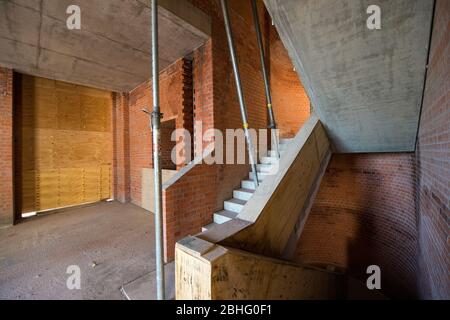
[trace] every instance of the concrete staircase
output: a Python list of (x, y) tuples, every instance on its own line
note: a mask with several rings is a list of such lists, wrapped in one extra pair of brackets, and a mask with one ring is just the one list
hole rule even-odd
[[(255, 191), (255, 186), (253, 178), (253, 172), (250, 171), (248, 178), (241, 181), (241, 188), (237, 189), (233, 191), (233, 198), (224, 201), (224, 210), (214, 213), (213, 219), (213, 223), (207, 225), (202, 228), (203, 232), (214, 226), (222, 224), (236, 218), (253, 195)], [(262, 183), (267, 176), (277, 173), (273, 172), (275, 163), (276, 165), (279, 160), (276, 155), (276, 151), (270, 150), (266, 156), (262, 157), (257, 165), (258, 179)], [(279, 149), (281, 157), (288, 146), (294, 139), (280, 139)]]

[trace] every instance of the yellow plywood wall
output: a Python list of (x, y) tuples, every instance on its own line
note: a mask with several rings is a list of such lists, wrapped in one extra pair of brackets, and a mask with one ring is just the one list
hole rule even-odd
[(15, 156), (20, 160), (16, 172), (16, 181), (19, 185), (21, 212), (39, 211), (103, 200), (111, 197), (112, 187), (112, 94), (109, 92), (67, 83), (24, 75), (20, 75), (16, 104), (16, 112), (18, 145)]

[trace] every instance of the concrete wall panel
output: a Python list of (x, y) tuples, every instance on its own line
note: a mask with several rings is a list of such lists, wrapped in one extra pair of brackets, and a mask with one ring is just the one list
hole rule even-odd
[(369, 30), (365, 22), (369, 16), (366, 11), (373, 1), (363, 0), (264, 0), (284, 43), (287, 48), (317, 113), (324, 124), (338, 152), (379, 152), (414, 151), (419, 118), (429, 41), (433, 4), (433, 0), (410, 0), (378, 1), (381, 11), (381, 30)]

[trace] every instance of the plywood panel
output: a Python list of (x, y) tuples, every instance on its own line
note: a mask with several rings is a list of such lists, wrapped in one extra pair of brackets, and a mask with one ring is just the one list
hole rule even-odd
[(73, 204), (82, 203), (82, 177), (80, 169), (66, 169), (64, 170), (58, 170), (59, 183), (55, 191), (58, 195), (58, 207), (69, 206)]
[(107, 199), (111, 197), (112, 191), (112, 184), (111, 186), (112, 180), (112, 166), (107, 166), (105, 165), (100, 167), (101, 168), (100, 181), (100, 198), (103, 199)]
[(57, 90), (58, 116), (58, 129), (62, 130), (66, 130), (81, 131), (81, 98), (77, 91), (70, 92), (63, 90)]
[(175, 252), (175, 269), (176, 275), (175, 277), (176, 299), (181, 300), (211, 300), (211, 275), (212, 269), (211, 265), (208, 261), (195, 257), (183, 250), (177, 248)]
[[(33, 169), (48, 169), (58, 168), (58, 161), (60, 161), (58, 154), (55, 152), (55, 148), (56, 140), (59, 134), (58, 130), (38, 129), (32, 131), (34, 142), (34, 154), (27, 155), (30, 161), (34, 162)], [(23, 153), (26, 154), (26, 151)]]
[(92, 164), (102, 165), (111, 163), (112, 145), (109, 143), (104, 143), (111, 139), (111, 134), (99, 132), (73, 131), (59, 130), (54, 146), (54, 153), (57, 155), (64, 155), (63, 157), (59, 157), (55, 166), (62, 168), (67, 167), (86, 167), (94, 165)]
[(309, 299), (335, 299), (343, 297), (341, 290), (344, 279), (342, 275), (306, 267), (288, 262), (209, 243), (208, 250), (203, 252), (197, 249), (197, 243), (203, 246), (208, 245), (207, 241), (202, 241), (194, 237), (188, 237), (177, 243), (175, 255), (176, 267), (176, 299), (181, 300), (236, 300), (268, 300)]
[(43, 210), (47, 208), (55, 208), (60, 207), (59, 198), (60, 198), (59, 191), (59, 174), (58, 170), (47, 170), (45, 171), (41, 170), (36, 174), (37, 180), (36, 191), (37, 195), (37, 199), (38, 207), (33, 211), (38, 211)]
[(19, 179), (21, 206), (22, 212), (45, 210), (107, 199), (111, 197), (112, 139), (111, 115), (112, 111), (112, 96), (110, 92), (31, 76), (21, 75), (17, 107), (19, 147), (15, 150), (20, 164), (16, 170), (16, 175)]
[(30, 101), (34, 108), (30, 108), (29, 111), (33, 116), (34, 121), (31, 127), (36, 128), (51, 128), (56, 129), (58, 122), (58, 97), (55, 88), (54, 82), (50, 80), (40, 81), (41, 84), (34, 87), (34, 95)]
[(93, 131), (110, 132), (111, 126), (110, 112), (108, 112), (110, 108), (110, 98), (105, 98), (96, 96), (83, 95), (81, 98), (82, 129), (84, 130)]
[(30, 212), (35, 211), (39, 204), (38, 202), (36, 188), (37, 184), (36, 171), (34, 170), (26, 170), (22, 172), (20, 184), (22, 186), (21, 190), (22, 210), (24, 212)]
[(339, 285), (342, 276), (299, 266), (279, 260), (271, 259), (262, 256), (250, 254), (246, 252), (232, 249), (225, 249), (225, 254), (220, 257), (215, 259), (212, 263), (211, 286), (211, 298), (215, 300), (276, 300), (333, 299), (339, 298)]

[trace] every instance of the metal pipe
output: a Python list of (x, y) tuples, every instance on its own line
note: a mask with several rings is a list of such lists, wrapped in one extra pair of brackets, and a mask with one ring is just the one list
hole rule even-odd
[(157, 300), (165, 300), (165, 294), (164, 262), (163, 251), (163, 240), (162, 207), (162, 183), (161, 166), (160, 143), (160, 135), (161, 119), (159, 95), (159, 71), (158, 32), (158, 0), (152, 0), (151, 9), (152, 60), (153, 98), (153, 109), (151, 121), (152, 128), (153, 148), (154, 185), (154, 192), (155, 206), (154, 210), (155, 228), (156, 266), (157, 296)]
[(268, 110), (271, 133), (272, 133), (272, 138), (275, 143), (276, 150), (278, 157), (280, 157), (278, 137), (273, 130), (277, 129), (273, 110), (272, 105), (272, 99), (269, 79), (267, 70), (265, 62), (265, 56), (263, 42), (261, 33), (260, 24), (257, 5), (256, 0), (251, 0), (252, 6), (253, 17), (257, 39), (260, 55), (261, 68), (264, 82), (267, 106)]
[(253, 178), (256, 188), (259, 184), (258, 179), (257, 168), (256, 163), (254, 157), (255, 157), (253, 143), (250, 136), (248, 129), (249, 126), (248, 123), (247, 111), (245, 103), (244, 98), (240, 75), (238, 67), (236, 52), (234, 45), (232, 30), (230, 24), (228, 9), (226, 0), (221, 0), (221, 5), (223, 13), (228, 43), (234, 74), (236, 86), (243, 124), (244, 131), (247, 143), (250, 162), (252, 167), (253, 174)]

